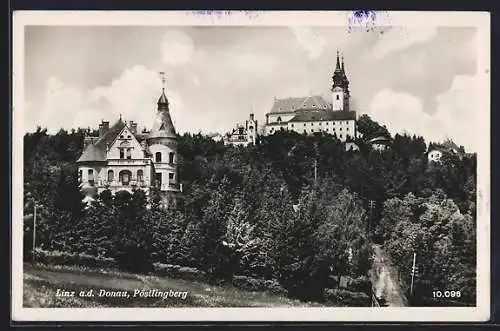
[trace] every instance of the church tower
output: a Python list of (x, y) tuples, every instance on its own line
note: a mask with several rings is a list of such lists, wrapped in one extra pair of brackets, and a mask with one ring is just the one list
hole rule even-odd
[(344, 62), (343, 58), (341, 63), (339, 56), (339, 52), (337, 51), (336, 63), (336, 67), (334, 73), (332, 77), (333, 81), (333, 84), (331, 89), (332, 93), (332, 109), (335, 111), (344, 110), (349, 111), (349, 102), (350, 94), (348, 86), (349, 86), (349, 82), (345, 73)]
[(170, 114), (169, 103), (165, 93), (165, 80), (164, 73), (160, 73), (163, 85), (161, 95), (158, 100), (156, 118), (151, 130), (146, 139), (149, 150), (152, 156), (155, 172), (153, 175), (155, 186), (159, 188), (165, 198), (165, 202), (169, 199), (172, 194), (180, 191), (177, 167), (178, 163), (177, 144), (177, 136)]

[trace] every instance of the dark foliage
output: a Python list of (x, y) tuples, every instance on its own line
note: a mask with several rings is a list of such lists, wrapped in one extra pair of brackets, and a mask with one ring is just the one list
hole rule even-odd
[[(238, 147), (226, 146), (200, 134), (179, 136), (178, 145), (180, 159), (179, 174), (185, 191), (173, 210), (160, 209), (158, 192), (151, 189), (149, 202), (139, 189), (132, 194), (121, 192), (114, 196), (104, 190), (88, 209), (83, 207), (75, 163), (81, 152), (86, 129), (63, 131), (51, 136), (43, 128), (24, 136), (25, 216), (25, 259), (29, 259), (32, 247), (34, 200), (37, 205), (36, 248), (115, 260), (121, 269), (138, 272), (152, 271), (154, 265), (179, 265), (200, 270), (209, 277), (234, 281), (235, 275), (272, 282), (277, 281), (291, 295), (306, 300), (325, 300), (324, 288), (336, 284), (335, 277), (343, 274), (361, 280), (352, 282), (356, 291), (366, 292), (367, 285), (362, 280), (371, 267), (371, 240), (385, 245), (407, 282), (413, 249), (418, 250), (422, 262), (420, 280), (428, 280), (445, 288), (452, 286), (462, 289), (464, 298), (474, 301), (476, 155), (445, 153), (441, 164), (428, 164), (424, 138), (395, 134), (390, 148), (384, 151), (373, 151), (365, 141), (372, 137), (390, 135), (385, 127), (364, 115), (359, 118), (358, 127), (364, 138), (355, 139), (361, 150), (347, 153), (344, 146), (334, 135), (306, 136), (287, 131), (260, 138), (258, 146)], [(336, 292), (327, 298), (350, 296), (345, 293)], [(366, 301), (364, 296), (352, 300)]]

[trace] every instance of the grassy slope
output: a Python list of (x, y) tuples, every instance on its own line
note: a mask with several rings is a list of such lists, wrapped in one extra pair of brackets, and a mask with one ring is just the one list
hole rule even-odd
[[(24, 282), (23, 303), (24, 307), (255, 307), (320, 306), (319, 304), (305, 303), (280, 296), (262, 292), (251, 292), (241, 290), (229, 285), (225, 286), (216, 286), (198, 282), (163, 277), (149, 276), (126, 273), (88, 272), (35, 268), (28, 264), (24, 264)], [(179, 291), (187, 291), (188, 295), (185, 300), (178, 298), (116, 298), (94, 296), (93, 298), (78, 297), (68, 298), (55, 296), (57, 288), (77, 292), (92, 289), (96, 292), (100, 289), (111, 290), (126, 290), (132, 293), (136, 289), (151, 289)]]

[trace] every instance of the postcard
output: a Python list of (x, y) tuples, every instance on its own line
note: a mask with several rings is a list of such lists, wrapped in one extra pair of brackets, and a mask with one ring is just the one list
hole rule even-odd
[(436, 322), (487, 321), (490, 313), (490, 18), (487, 12), (400, 12), (357, 10), (337, 11), (16, 11), (13, 16), (12, 203), (12, 318), (16, 321), (277, 321)]

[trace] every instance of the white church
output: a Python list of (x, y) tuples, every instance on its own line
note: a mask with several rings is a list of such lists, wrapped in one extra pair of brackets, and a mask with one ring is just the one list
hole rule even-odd
[(126, 122), (121, 118), (110, 127), (108, 121), (103, 121), (99, 126), (99, 135), (95, 137), (85, 137), (83, 153), (77, 161), (81, 188), (86, 195), (85, 200), (90, 201), (98, 194), (107, 189), (114, 193), (123, 190), (131, 192), (136, 188), (140, 188), (148, 194), (151, 187), (157, 187), (162, 195), (163, 204), (167, 204), (182, 191), (182, 187), (179, 183), (178, 174), (177, 135), (170, 114), (169, 104), (164, 87), (157, 103), (156, 118), (151, 130), (147, 131), (137, 132), (137, 124), (132, 121)]
[(266, 114), (266, 123), (264, 129), (264, 135), (271, 135), (280, 131), (293, 131), (302, 134), (311, 135), (317, 133), (324, 133), (334, 135), (339, 139), (344, 142), (350, 138), (356, 138), (356, 112), (350, 109), (350, 100), (349, 81), (346, 75), (344, 65), (344, 60), (340, 61), (338, 52), (337, 51), (336, 66), (333, 77), (333, 83), (331, 89), (331, 102), (327, 102), (321, 95), (313, 95), (305, 97), (300, 97), (279, 99), (275, 98), (273, 106), (270, 112)]

